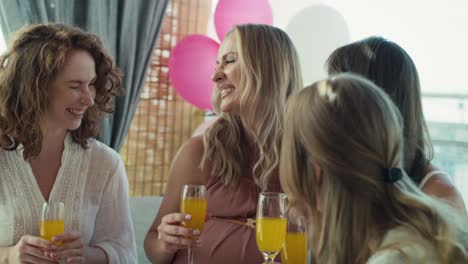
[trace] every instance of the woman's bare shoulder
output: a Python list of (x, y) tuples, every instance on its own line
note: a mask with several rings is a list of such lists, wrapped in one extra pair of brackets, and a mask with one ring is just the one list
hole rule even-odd
[(183, 152), (184, 154), (189, 155), (193, 155), (202, 156), (204, 152), (204, 146), (203, 137), (201, 134), (200, 136), (196, 136), (192, 137), (185, 142), (181, 147), (179, 151), (179, 153)]
[[(196, 178), (201, 181), (206, 182), (208, 178), (208, 174), (207, 170), (201, 167), (201, 163), (204, 153), (204, 149), (203, 136), (197, 136), (191, 138), (184, 143), (180, 148), (174, 158), (171, 167), (170, 176), (180, 175), (182, 179), (188, 180)], [(187, 179), (187, 176), (183, 176), (181, 175), (191, 174), (192, 176)]]
[(448, 174), (444, 172), (439, 168), (431, 164), (428, 168), (427, 173), (435, 172), (435, 174), (430, 178), (427, 181), (422, 187), (422, 191), (431, 196), (444, 199), (450, 204), (466, 213), (464, 202), (460, 192), (454, 184)]

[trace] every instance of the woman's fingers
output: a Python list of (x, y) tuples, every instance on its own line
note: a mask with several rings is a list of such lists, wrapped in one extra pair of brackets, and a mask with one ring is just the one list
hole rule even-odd
[(158, 238), (162, 243), (164, 251), (171, 252), (175, 252), (179, 250), (195, 244), (194, 239), (200, 235), (200, 231), (191, 228), (187, 228), (181, 225), (182, 222), (191, 220), (191, 216), (187, 214), (177, 213), (173, 213), (166, 215), (162, 218), (161, 223), (158, 227)]
[(82, 242), (80, 233), (75, 231), (67, 232), (53, 237), (53, 241), (61, 241), (62, 244), (56, 251), (50, 252), (50, 257), (57, 259), (67, 259), (73, 257), (83, 257), (84, 253), (84, 245)]
[(175, 236), (191, 237), (199, 235), (201, 233), (197, 230), (195, 230), (176, 225), (166, 225), (161, 227), (161, 230), (157, 230), (161, 233), (164, 233)]
[(162, 223), (169, 224), (179, 224), (182, 222), (187, 221), (191, 219), (191, 216), (187, 214), (177, 213), (170, 213), (172, 214), (165, 215), (162, 219)]
[(76, 239), (78, 240), (74, 240), (61, 243), (63, 244), (56, 250), (57, 252), (64, 251), (70, 249), (76, 249), (81, 248), (81, 250), (84, 246), (81, 240), (82, 239)]
[(182, 236), (177, 236), (165, 234), (163, 234), (161, 240), (167, 243), (169, 243), (178, 246), (179, 248), (182, 247), (186, 247), (190, 245), (191, 245), (192, 241), (193, 240)]
[(48, 257), (45, 253), (45, 251), (41, 249), (30, 246), (28, 246), (23, 249), (19, 249), (25, 254), (23, 255), (34, 256), (32, 257), (48, 260), (53, 261), (53, 259)]
[(25, 244), (39, 248), (41, 248), (51, 250), (55, 250), (59, 247), (54, 243), (47, 241), (49, 240), (41, 239), (43, 238), (28, 235), (24, 235), (20, 240), (19, 243), (25, 243)]
[(196, 236), (200, 235), (200, 231), (191, 229), (176, 225), (161, 224), (158, 228), (158, 239), (164, 242), (180, 246), (186, 247), (192, 244), (193, 240)]
[(170, 243), (166, 242), (162, 244), (163, 250), (169, 252), (175, 252), (181, 249), (186, 248), (187, 248), (187, 246), (183, 246)]
[(70, 257), (66, 259), (66, 263), (71, 264), (80, 264), (85, 263), (83, 257)]
[(83, 255), (83, 248), (72, 248), (74, 249), (69, 249), (60, 251), (52, 252), (50, 254), (51, 257), (57, 259), (67, 258), (74, 257), (82, 257)]
[(48, 250), (45, 248), (58, 248), (55, 244), (48, 242), (48, 241), (38, 237), (30, 236), (27, 235), (22, 237), (15, 247), (16, 252), (15, 255), (15, 259), (19, 259), (22, 261), (26, 261), (35, 260), (39, 259), (49, 261), (55, 261), (44, 253)]
[(54, 236), (52, 239), (52, 241), (57, 242), (64, 242), (77, 240), (81, 238), (81, 234), (80, 233), (76, 231), (71, 231), (73, 232), (66, 232), (59, 235)]
[[(28, 263), (47, 264), (58, 263), (58, 262), (51, 258), (50, 258), (43, 253), (40, 249), (37, 249), (37, 251), (33, 251), (32, 249), (26, 249), (25, 251), (21, 252), (18, 259), (20, 264), (21, 263)], [(35, 252), (32, 255), (31, 252)]]

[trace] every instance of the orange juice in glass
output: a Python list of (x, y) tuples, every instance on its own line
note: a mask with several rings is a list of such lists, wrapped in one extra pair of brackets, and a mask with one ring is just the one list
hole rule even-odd
[(282, 264), (305, 264), (307, 260), (307, 238), (305, 232), (287, 232), (286, 236), (286, 240), (283, 248), (281, 251), (281, 256)]
[(287, 197), (284, 193), (270, 192), (262, 192), (259, 196), (257, 208), (256, 225), (256, 239), (257, 245), (264, 258), (265, 263), (275, 263), (274, 260), (277, 255), (283, 247), (285, 241), (287, 229), (287, 219), (285, 214), (287, 203)]
[(287, 218), (275, 218), (265, 217), (263, 218), (258, 218), (256, 224), (256, 239), (258, 247), (261, 252), (279, 252), (282, 248), (284, 244), (286, 236)]
[(191, 220), (183, 222), (183, 225), (187, 227), (197, 229), (201, 231), (203, 230), (205, 223), (207, 204), (206, 199), (202, 198), (186, 198), (181, 201), (181, 212), (187, 214), (191, 215)]
[[(60, 234), (64, 233), (64, 204), (60, 202), (45, 202), (43, 205), (40, 224), (40, 237), (49, 241), (52, 241), (52, 237)], [(56, 245), (62, 245), (59, 241)]]
[(41, 238), (43, 238), (49, 241), (52, 241), (52, 237), (56, 235), (62, 234), (64, 231), (64, 220), (44, 220), (46, 221), (41, 221), (40, 228), (40, 234)]

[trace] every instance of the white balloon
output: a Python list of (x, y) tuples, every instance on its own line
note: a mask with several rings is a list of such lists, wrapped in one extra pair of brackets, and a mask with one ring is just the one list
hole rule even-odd
[(338, 11), (331, 7), (323, 5), (313, 5), (303, 9), (294, 16), (288, 24), (285, 30), (291, 38), (298, 51), (303, 75), (304, 85), (309, 85), (318, 80), (325, 78), (327, 74), (324, 67), (327, 58), (335, 49), (350, 42), (350, 36), (347, 24), (343, 16)]

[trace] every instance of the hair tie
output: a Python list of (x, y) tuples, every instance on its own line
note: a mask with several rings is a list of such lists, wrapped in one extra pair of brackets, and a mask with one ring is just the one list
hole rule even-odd
[(390, 168), (384, 169), (384, 182), (389, 183), (393, 183), (401, 179), (403, 175), (402, 170), (399, 168), (393, 167), (395, 168)]

